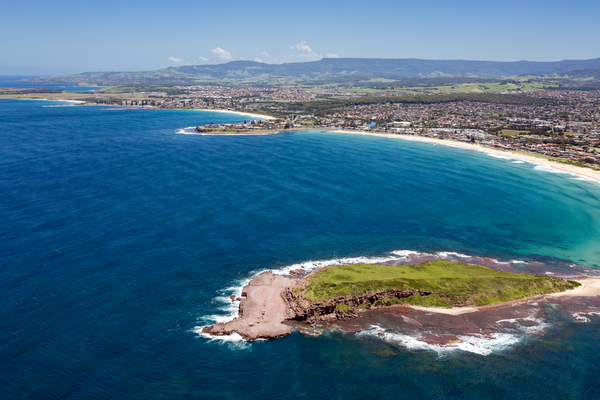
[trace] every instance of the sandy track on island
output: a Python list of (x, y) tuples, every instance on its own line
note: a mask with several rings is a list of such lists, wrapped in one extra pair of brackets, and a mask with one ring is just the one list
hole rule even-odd
[(281, 294), (284, 289), (296, 282), (296, 279), (280, 275), (273, 274), (271, 270), (255, 276), (243, 290), (243, 294), (246, 298), (241, 299), (240, 310), (240, 315), (232, 321), (217, 324), (203, 328), (203, 332), (215, 335), (228, 335), (234, 332), (249, 340), (253, 340), (261, 338), (274, 338), (289, 335), (292, 331), (292, 326), (282, 324), (288, 317), (286, 312), (287, 306)]

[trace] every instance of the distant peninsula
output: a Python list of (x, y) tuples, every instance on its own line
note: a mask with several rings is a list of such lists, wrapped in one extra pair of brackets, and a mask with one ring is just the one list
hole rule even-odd
[[(229, 124), (213, 124), (213, 123), (195, 127), (195, 132), (199, 134), (231, 134), (261, 135), (278, 133), (289, 130), (298, 130), (305, 129), (303, 126), (295, 127), (289, 121), (283, 120), (279, 120), (266, 116), (267, 117), (261, 116), (266, 119), (260, 120), (243, 121), (245, 123)], [(261, 117), (257, 115), (247, 114), (256, 117)]]
[(239, 316), (231, 321), (204, 327), (202, 332), (213, 335), (225, 335), (236, 333), (249, 340), (284, 336), (292, 332), (291, 322), (302, 322), (311, 325), (323, 322), (356, 318), (361, 311), (405, 305), (410, 306), (449, 308), (477, 307), (502, 304), (535, 296), (567, 291), (582, 286), (579, 282), (556, 277), (499, 271), (484, 266), (440, 259), (413, 265), (356, 264), (322, 267), (306, 275), (304, 270), (293, 271), (287, 276), (274, 274), (270, 271), (255, 276), (243, 290), (242, 297), (231, 299), (240, 301)]

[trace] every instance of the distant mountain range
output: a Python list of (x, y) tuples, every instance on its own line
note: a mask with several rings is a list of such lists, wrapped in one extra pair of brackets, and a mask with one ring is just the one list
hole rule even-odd
[(105, 85), (158, 84), (183, 84), (209, 82), (249, 83), (309, 80), (342, 77), (360, 76), (364, 77), (380, 76), (404, 78), (413, 77), (462, 77), (503, 78), (521, 76), (567, 77), (571, 79), (600, 79), (600, 58), (588, 60), (566, 60), (554, 62), (536, 62), (528, 61), (506, 62), (450, 60), (392, 59), (328, 58), (317, 61), (280, 64), (268, 64), (251, 61), (234, 61), (223, 64), (170, 67), (154, 71), (128, 72), (88, 72), (80, 74), (41, 78), (40, 80), (54, 82), (85, 83)]
[(548, 74), (544, 76), (548, 77), (554, 77), (571, 79), (576, 80), (600, 80), (600, 68), (592, 68), (588, 69), (582, 70), (576, 70), (563, 72), (559, 72), (552, 74)]

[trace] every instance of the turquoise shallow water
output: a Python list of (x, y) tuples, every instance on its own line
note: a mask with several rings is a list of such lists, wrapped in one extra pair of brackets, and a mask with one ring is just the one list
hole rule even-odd
[(177, 129), (202, 123), (237, 122), (248, 117), (193, 111), (127, 110), (98, 107), (45, 107), (57, 102), (3, 100), (0, 104), (0, 288), (4, 298), (0, 305), (0, 384), (6, 398), (208, 398), (223, 399), (281, 397), (293, 398), (592, 399), (600, 397), (598, 353), (600, 318), (594, 315), (587, 324), (577, 324), (568, 318), (548, 317), (548, 332), (493, 351), (488, 356), (460, 350), (441, 355), (434, 351), (414, 350), (370, 336), (334, 332), (315, 339), (295, 333), (283, 339), (251, 343), (208, 340), (196, 334), (196, 328), (231, 312), (221, 299), (257, 271), (316, 260), (369, 256), (384, 257), (394, 250), (459, 253), (508, 260), (539, 260), (567, 270), (570, 262), (600, 269), (600, 185), (524, 163), (492, 157), (483, 153), (408, 141), (313, 131), (264, 136), (205, 136), (176, 134)]

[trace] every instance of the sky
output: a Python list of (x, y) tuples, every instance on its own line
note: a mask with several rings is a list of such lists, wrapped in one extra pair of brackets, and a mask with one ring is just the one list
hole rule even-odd
[(598, 24), (600, 0), (546, 0), (509, 0), (498, 2), (463, 0), (393, 0), (347, 1), (309, 0), (295, 2), (258, 0), (250, 1), (118, 0), (87, 1), (55, 0), (0, 0), (2, 20), (0, 27), (0, 75), (47, 75), (96, 71), (129, 71), (152, 70), (182, 65), (217, 64), (235, 60), (252, 60), (269, 63), (312, 61), (327, 57), (358, 58), (400, 58), (484, 60), (497, 61), (557, 61), (567, 59), (590, 59), (600, 57), (600, 31)]

